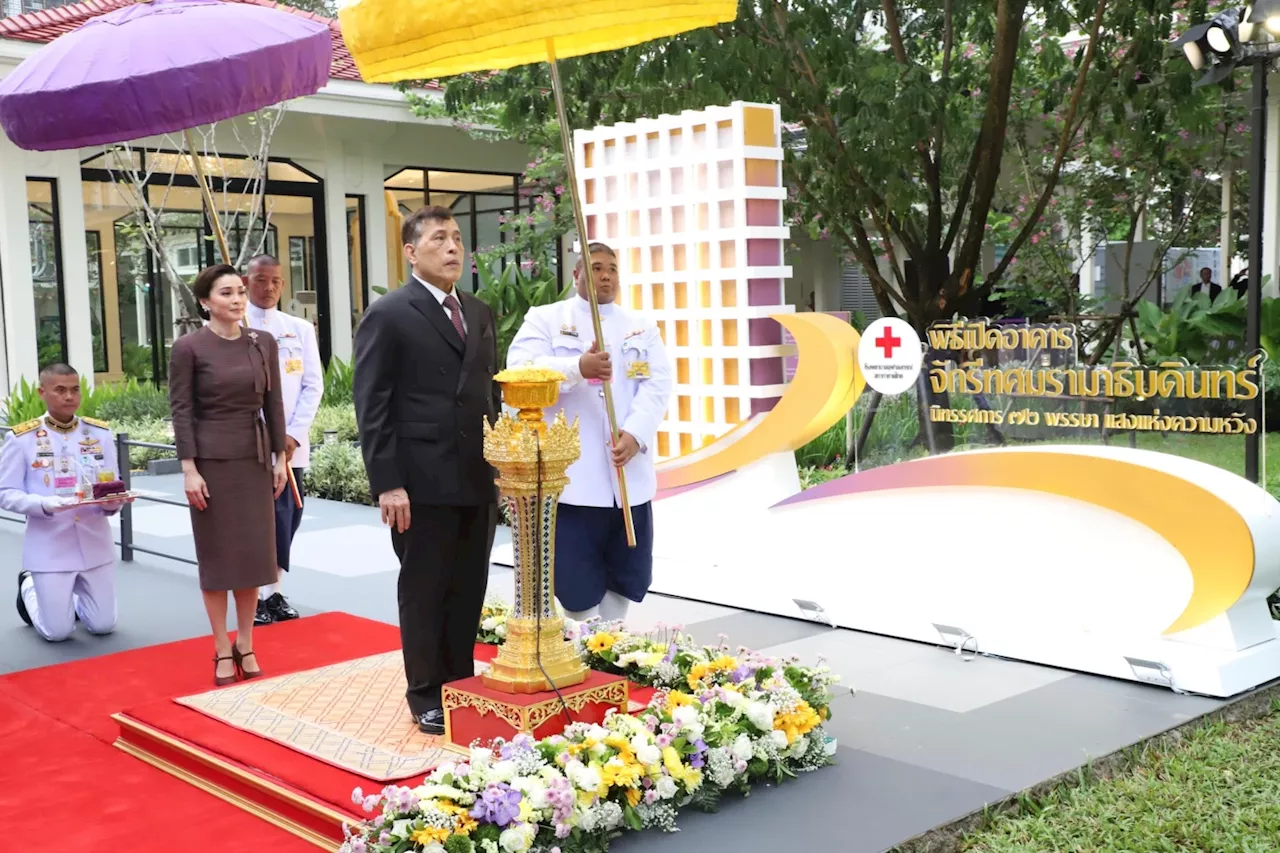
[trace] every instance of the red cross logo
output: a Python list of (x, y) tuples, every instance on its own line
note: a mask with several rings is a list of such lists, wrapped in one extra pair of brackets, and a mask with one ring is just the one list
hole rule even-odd
[(891, 358), (894, 350), (902, 344), (902, 340), (894, 336), (887, 326), (883, 331), (881, 336), (873, 341), (876, 346), (882, 349), (885, 359)]

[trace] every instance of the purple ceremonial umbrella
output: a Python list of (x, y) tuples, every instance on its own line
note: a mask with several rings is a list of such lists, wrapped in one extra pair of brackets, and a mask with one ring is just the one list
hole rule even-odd
[(15, 145), (28, 150), (60, 150), (130, 141), (153, 135), (180, 131), (244, 114), (319, 90), (328, 81), (332, 47), (330, 30), (324, 22), (252, 2), (220, 2), (216, 0), (154, 0), (132, 4), (96, 18), (45, 46), (0, 82), (0, 126)]

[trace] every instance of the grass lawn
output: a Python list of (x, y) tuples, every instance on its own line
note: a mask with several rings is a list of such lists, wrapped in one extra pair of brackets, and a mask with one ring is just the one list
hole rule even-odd
[(1169, 738), (1134, 753), (1132, 763), (1110, 779), (1090, 779), (1083, 770), (1081, 783), (1061, 786), (1040, 800), (1024, 800), (1015, 814), (994, 817), (989, 826), (969, 836), (960, 848), (968, 853), (1046, 853), (1053, 850), (1074, 853), (1156, 853), (1187, 851), (1214, 853), (1274, 853), (1280, 847), (1280, 718), (1274, 705), (1269, 716), (1238, 723), (1213, 722), (1184, 730), (1181, 738)]
[[(1216, 436), (1212, 435), (1141, 433), (1137, 434), (1137, 446), (1141, 449), (1163, 452), (1183, 457), (1189, 457), (1230, 471), (1240, 476), (1244, 476), (1244, 436)], [(1265, 450), (1265, 478), (1268, 490), (1274, 495), (1280, 496), (1280, 432), (1266, 435)], [(1112, 446), (1128, 446), (1128, 434), (1113, 436), (1110, 442)], [(1270, 447), (1270, 435), (1277, 435), (1276, 447)], [(1099, 443), (1095, 440), (1070, 443)]]

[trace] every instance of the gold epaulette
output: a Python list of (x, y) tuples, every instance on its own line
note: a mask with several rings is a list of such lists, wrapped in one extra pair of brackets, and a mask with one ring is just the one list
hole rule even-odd
[(81, 416), (81, 419), (84, 423), (104, 429), (110, 430), (110, 426), (108, 422), (99, 419)]
[(35, 418), (22, 423), (12, 428), (12, 432), (15, 436), (24, 434), (37, 428), (41, 422), (42, 418)]

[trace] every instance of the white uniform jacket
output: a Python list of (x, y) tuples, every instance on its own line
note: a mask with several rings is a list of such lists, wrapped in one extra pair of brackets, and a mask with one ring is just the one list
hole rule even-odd
[(250, 304), (246, 317), (249, 327), (269, 332), (275, 337), (278, 347), (282, 393), (287, 435), (299, 443), (290, 464), (294, 468), (305, 468), (309, 466), (309, 435), (323, 395), (324, 383), (323, 371), (314, 327), (310, 322), (274, 309), (265, 310)]
[[(621, 506), (616, 475), (611, 460), (611, 438), (601, 384), (582, 379), (578, 360), (592, 347), (595, 338), (589, 302), (576, 295), (557, 304), (531, 308), (509, 349), (508, 366), (515, 367), (531, 363), (559, 371), (566, 376), (557, 405), (547, 410), (548, 421), (561, 409), (570, 423), (579, 418), (581, 456), (567, 471), (569, 482), (560, 500), (569, 505), (601, 507)], [(600, 305), (603, 334), (611, 355), (613, 396), (619, 429), (636, 437), (642, 449), (625, 467), (629, 503), (636, 507), (652, 500), (656, 492), (656, 434), (667, 413), (672, 391), (671, 365), (656, 323), (614, 304)]]
[(0, 450), (0, 509), (25, 515), (27, 519), (23, 548), (22, 568), (32, 572), (81, 572), (115, 562), (116, 555), (113, 535), (102, 505), (94, 505), (45, 513), (41, 499), (50, 496), (74, 497), (78, 483), (119, 479), (114, 436), (105, 422), (80, 417), (69, 431), (59, 431), (43, 417), (15, 426)]

